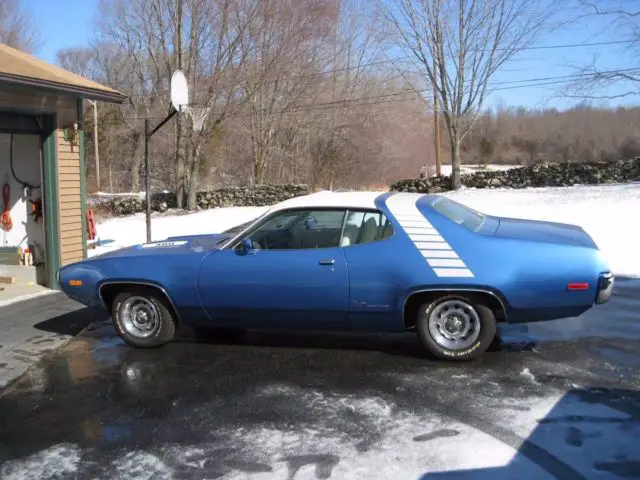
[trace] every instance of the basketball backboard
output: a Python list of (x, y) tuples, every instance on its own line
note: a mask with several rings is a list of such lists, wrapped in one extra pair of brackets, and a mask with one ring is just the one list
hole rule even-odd
[(176, 70), (173, 74), (171, 80), (170, 92), (172, 105), (178, 112), (182, 112), (189, 103), (189, 91), (187, 81), (184, 73), (180, 70)]

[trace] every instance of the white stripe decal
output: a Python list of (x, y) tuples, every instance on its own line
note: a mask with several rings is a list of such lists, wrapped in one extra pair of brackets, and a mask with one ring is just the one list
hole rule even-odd
[(469, 269), (465, 268), (434, 268), (434, 271), (438, 277), (474, 277), (474, 275)]
[(433, 237), (439, 238), (443, 238), (438, 234), (440, 233), (433, 233), (427, 232), (429, 233), (408, 234), (409, 237), (414, 241), (430, 241), (428, 240), (435, 238)]
[(450, 258), (455, 259), (459, 258), (455, 251), (449, 250), (421, 250), (422, 255), (426, 258)]
[(439, 236), (441, 235), (436, 235), (424, 236), (420, 235), (418, 239), (414, 239), (411, 235), (410, 237), (419, 249), (426, 248), (428, 248), (428, 244), (426, 247), (421, 245), (423, 243), (428, 243), (435, 242), (446, 243), (446, 242), (443, 237)]
[(440, 259), (426, 258), (427, 263), (432, 267), (460, 267), (465, 268), (466, 266), (462, 260), (458, 259)]
[(402, 221), (403, 228), (423, 228), (427, 227), (429, 228), (433, 228), (431, 224), (427, 222), (421, 222), (416, 220), (406, 221)]
[[(407, 234), (439, 234), (439, 232), (433, 228), (431, 227), (419, 228), (413, 227), (409, 227), (407, 228), (403, 228)], [(401, 225), (402, 227), (402, 222)]]
[(446, 241), (437, 230), (418, 209), (416, 203), (424, 196), (408, 193), (396, 193), (387, 198), (386, 203), (387, 208), (425, 259), (426, 263), (430, 266), (438, 277), (474, 277), (473, 273), (459, 257), (457, 253)]
[(442, 238), (442, 241), (436, 241), (434, 238), (434, 241), (428, 241), (430, 242), (422, 241), (414, 241), (415, 246), (420, 250), (426, 249), (447, 250), (452, 250), (451, 246), (446, 242)]

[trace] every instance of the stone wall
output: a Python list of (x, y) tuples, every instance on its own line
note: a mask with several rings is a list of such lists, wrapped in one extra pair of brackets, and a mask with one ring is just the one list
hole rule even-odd
[[(586, 163), (565, 163), (561, 164), (545, 163), (527, 167), (515, 168), (504, 171), (488, 171), (461, 175), (461, 184), (470, 188), (513, 188), (570, 186), (579, 184), (586, 185), (640, 181), (640, 157), (628, 160), (620, 160), (612, 162)], [(401, 180), (390, 186), (390, 190), (395, 191), (430, 193), (436, 193), (451, 190), (451, 181), (449, 176)]]
[[(247, 187), (230, 187), (207, 191), (198, 192), (196, 197), (198, 208), (202, 209), (237, 206), (267, 206), (298, 196), (310, 194), (310, 190), (307, 185), (285, 184), (283, 185), (258, 185)], [(146, 207), (146, 201), (138, 195), (125, 196), (121, 195), (109, 198), (101, 197), (90, 197), (89, 204), (98, 206), (100, 210), (119, 216), (135, 214), (144, 211)], [(152, 194), (151, 208), (155, 211), (165, 211), (177, 207), (176, 193), (167, 192), (159, 192)]]

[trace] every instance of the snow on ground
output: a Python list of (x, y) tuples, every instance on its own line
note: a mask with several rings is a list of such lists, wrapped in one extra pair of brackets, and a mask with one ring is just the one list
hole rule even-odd
[(446, 194), (451, 198), (481, 212), (493, 215), (568, 223), (581, 226), (593, 238), (616, 275), (629, 276), (640, 276), (640, 183), (631, 184), (515, 189), (466, 189)]
[[(461, 165), (461, 174), (476, 173), (482, 171), (505, 171), (514, 168), (518, 168), (522, 165), (504, 165), (492, 164), (480, 169), (477, 165)], [(441, 174), (447, 176), (451, 175), (452, 169), (452, 165), (441, 165)]]
[[(257, 217), (266, 211), (269, 207), (236, 207), (212, 209), (190, 214), (180, 215), (152, 215), (152, 241), (161, 240), (171, 236), (216, 233), (251, 220)], [(95, 256), (116, 249), (146, 242), (146, 230), (145, 215), (141, 213), (135, 215), (111, 219), (97, 224), (98, 247), (89, 250), (89, 256)]]
[[(446, 194), (452, 198), (479, 211), (493, 215), (553, 221), (580, 225), (592, 236), (616, 275), (640, 276), (640, 184), (632, 184), (518, 189), (466, 189)], [(250, 220), (264, 213), (268, 207), (238, 207), (213, 209), (186, 215), (154, 215), (152, 222), (152, 240), (161, 240), (170, 236), (207, 233), (214, 233)], [(108, 220), (99, 224), (97, 230), (101, 245), (89, 252), (93, 256), (110, 250), (145, 242), (146, 236), (144, 213), (132, 216)]]

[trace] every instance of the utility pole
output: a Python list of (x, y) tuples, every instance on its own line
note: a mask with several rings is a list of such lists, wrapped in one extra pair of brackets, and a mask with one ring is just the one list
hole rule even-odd
[(101, 192), (100, 179), (99, 154), (98, 135), (98, 118), (97, 101), (87, 100), (93, 106), (94, 126), (94, 149), (95, 159), (96, 181), (96, 187), (98, 192)]
[(436, 171), (436, 175), (440, 177), (441, 173), (440, 141), (439, 109), (439, 102), (437, 88), (437, 77), (436, 73), (437, 67), (435, 58), (434, 57), (433, 66), (433, 78), (434, 80), (433, 85), (434, 103), (433, 101), (434, 117), (435, 150)]

